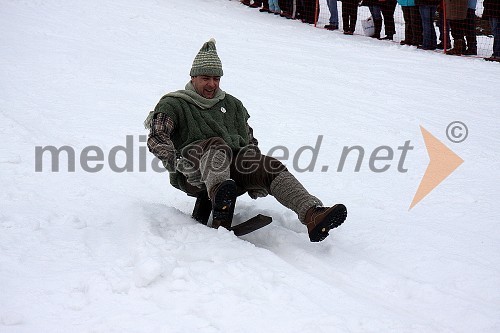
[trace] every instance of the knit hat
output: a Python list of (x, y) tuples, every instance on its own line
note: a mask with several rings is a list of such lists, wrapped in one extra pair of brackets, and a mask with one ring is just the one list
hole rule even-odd
[(217, 42), (212, 37), (209, 41), (204, 43), (199, 52), (194, 59), (192, 67), (190, 72), (190, 76), (197, 76), (201, 75), (212, 76), (223, 76), (222, 64), (217, 54), (215, 43)]

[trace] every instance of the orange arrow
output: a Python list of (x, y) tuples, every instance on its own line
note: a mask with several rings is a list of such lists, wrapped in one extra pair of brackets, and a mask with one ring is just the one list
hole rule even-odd
[(410, 210), (434, 189), (458, 167), (464, 162), (461, 158), (435, 137), (421, 126), (420, 127), (423, 136), (430, 160), (429, 164), (421, 181), (409, 209)]

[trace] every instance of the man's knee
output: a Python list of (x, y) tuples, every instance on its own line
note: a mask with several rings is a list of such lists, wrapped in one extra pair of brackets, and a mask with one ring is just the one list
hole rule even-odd
[(195, 142), (185, 147), (182, 152), (182, 155), (192, 161), (199, 161), (204, 154), (210, 150), (220, 150), (224, 151), (227, 155), (231, 155), (231, 150), (229, 146), (225, 142), (222, 138), (218, 137), (213, 137), (208, 139)]
[(223, 151), (228, 158), (232, 160), (232, 150), (222, 138), (218, 137), (213, 137), (208, 139), (207, 138), (205, 145), (205, 152), (212, 150)]
[(236, 157), (234, 165), (237, 171), (242, 174), (248, 174), (256, 172), (263, 174), (278, 174), (282, 172), (287, 170), (286, 166), (280, 162), (280, 161), (273, 157), (261, 154), (260, 152), (253, 152), (248, 150), (246, 151), (240, 151)]
[(264, 161), (263, 165), (267, 173), (276, 175), (287, 170), (286, 166), (280, 161), (273, 157), (269, 156), (263, 155), (264, 159)]

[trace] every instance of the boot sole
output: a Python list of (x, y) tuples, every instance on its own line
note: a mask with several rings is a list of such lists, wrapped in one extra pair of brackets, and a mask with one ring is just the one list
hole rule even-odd
[(347, 216), (347, 211), (346, 207), (342, 204), (336, 204), (330, 212), (324, 219), (321, 223), (320, 223), (309, 233), (309, 237), (311, 242), (319, 242), (324, 240), (329, 234), (329, 230), (336, 228), (342, 224), (345, 220)]
[(234, 211), (234, 207), (237, 195), (237, 188), (235, 182), (232, 180), (227, 180), (222, 182), (218, 189), (213, 202), (212, 217), (212, 221), (211, 228), (218, 228), (221, 226), (229, 230), (231, 229), (231, 227)]

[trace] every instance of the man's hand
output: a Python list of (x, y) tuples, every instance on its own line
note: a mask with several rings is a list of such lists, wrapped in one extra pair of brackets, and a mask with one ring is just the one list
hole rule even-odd
[(203, 184), (204, 184), (201, 179), (201, 173), (199, 169), (195, 167), (193, 163), (183, 157), (181, 157), (175, 160), (175, 169), (181, 173), (186, 177), (188, 183), (193, 186), (200, 188), (202, 188)]

